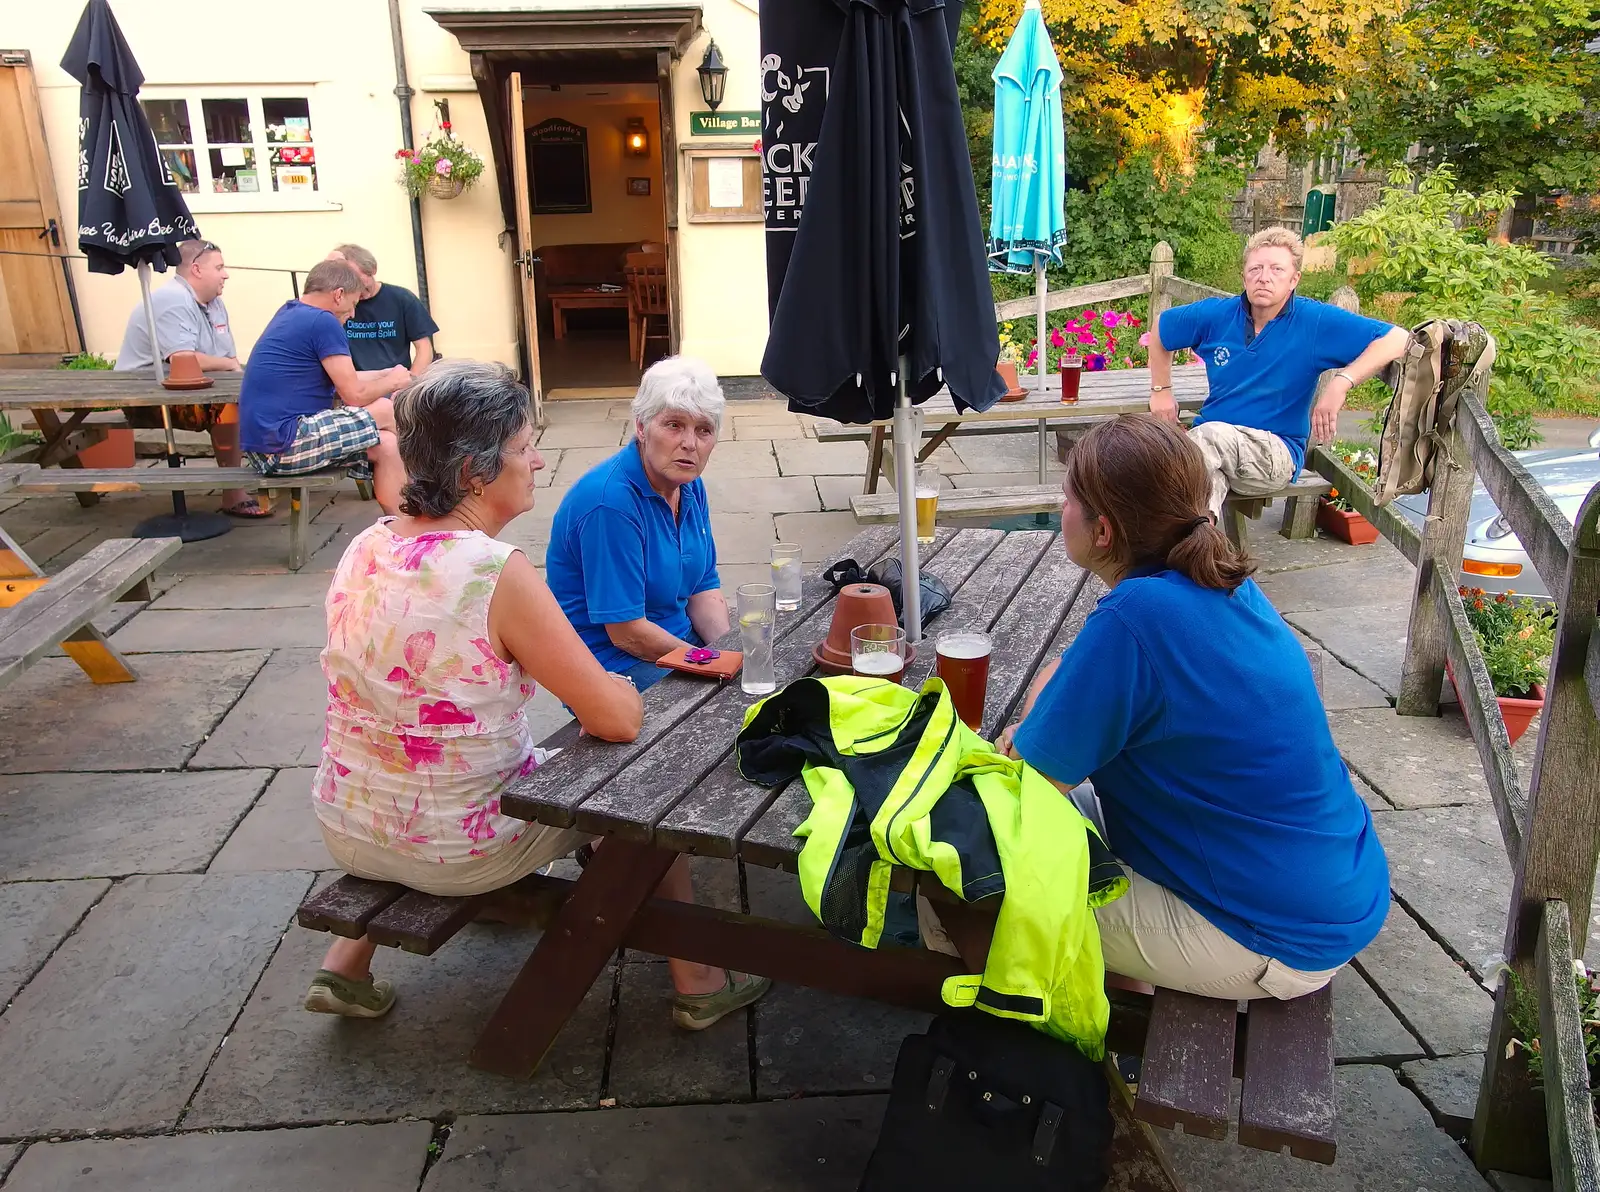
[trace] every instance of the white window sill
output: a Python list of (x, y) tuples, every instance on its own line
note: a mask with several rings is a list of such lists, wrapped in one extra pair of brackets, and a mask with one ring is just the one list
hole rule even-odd
[(196, 214), (220, 214), (274, 212), (321, 212), (340, 211), (344, 208), (341, 202), (317, 194), (297, 195), (273, 193), (210, 193), (198, 192), (184, 196), (189, 210)]

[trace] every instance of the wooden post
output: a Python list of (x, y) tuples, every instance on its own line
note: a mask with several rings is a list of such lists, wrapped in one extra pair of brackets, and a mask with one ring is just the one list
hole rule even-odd
[[(1565, 581), (1554, 595), (1560, 618), (1529, 794), (1528, 820), (1522, 858), (1511, 858), (1515, 872), (1504, 954), (1525, 989), (1536, 990), (1535, 954), (1546, 900), (1563, 901), (1573, 919), (1570, 941), (1580, 955), (1585, 943), (1600, 845), (1600, 800), (1595, 799), (1595, 775), (1600, 772), (1600, 729), (1584, 675), (1590, 638), (1597, 628), (1596, 608), (1600, 601), (1600, 485), (1585, 500), (1575, 524)], [(1543, 1096), (1533, 1085), (1521, 1054), (1507, 1060), (1505, 1053), (1510, 1037), (1511, 982), (1502, 981), (1497, 997), (1473, 1130), (1473, 1152), (1478, 1166), (1538, 1177), (1548, 1172), (1549, 1157)]]
[[(1445, 582), (1454, 583), (1460, 569), (1475, 477), (1475, 468), (1459, 429), (1454, 425), (1435, 445), (1434, 474), (1419, 555), (1400, 688), (1396, 706), (1399, 715), (1437, 716), (1443, 677), (1449, 617), (1433, 584), (1433, 571), (1443, 569)], [(1478, 400), (1486, 402), (1489, 377), (1487, 370), (1475, 384)]]
[(1153, 247), (1150, 258), (1150, 281), (1149, 324), (1151, 329), (1155, 329), (1161, 313), (1170, 307), (1171, 300), (1163, 281), (1174, 275), (1174, 252), (1166, 241), (1160, 241)]

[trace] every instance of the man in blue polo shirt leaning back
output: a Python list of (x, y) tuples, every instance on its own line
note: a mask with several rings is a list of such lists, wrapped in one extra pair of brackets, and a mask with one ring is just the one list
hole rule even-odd
[[(1191, 432), (1211, 473), (1211, 512), (1219, 516), (1229, 491), (1243, 495), (1269, 494), (1291, 484), (1303, 464), (1309, 437), (1330, 442), (1348, 391), (1402, 356), (1411, 337), (1407, 330), (1296, 294), (1305, 249), (1298, 234), (1276, 226), (1258, 232), (1247, 241), (1244, 252), (1244, 292), (1236, 298), (1213, 297), (1165, 311), (1156, 322), (1149, 347), (1152, 414), (1176, 422), (1179, 416), (1170, 381), (1173, 352), (1194, 349), (1206, 367), (1210, 390)], [(1339, 369), (1318, 397), (1318, 376), (1327, 369)]]
[(700, 360), (675, 355), (657, 362), (643, 376), (633, 403), (634, 439), (583, 475), (562, 500), (554, 518), (546, 559), (546, 579), (563, 612), (604, 668), (629, 677), (641, 691), (666, 675), (655, 661), (684, 645), (701, 646), (729, 632), (730, 620), (720, 581), (705, 486), (700, 477), (718, 440), (725, 402), (715, 373)]

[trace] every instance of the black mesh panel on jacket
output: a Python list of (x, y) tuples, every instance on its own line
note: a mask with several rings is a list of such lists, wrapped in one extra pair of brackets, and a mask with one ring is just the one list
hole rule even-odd
[(870, 834), (870, 829), (858, 810), (837, 860), (824, 886), (820, 903), (822, 922), (827, 930), (837, 937), (860, 945), (867, 927), (868, 889), (872, 863), (877, 859), (877, 851)]

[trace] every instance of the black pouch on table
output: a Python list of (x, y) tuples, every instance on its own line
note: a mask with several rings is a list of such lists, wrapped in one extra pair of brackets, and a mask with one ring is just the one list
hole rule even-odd
[(974, 1192), (985, 1188), (1016, 1192), (1101, 1192), (1108, 1180), (1108, 1155), (1113, 1133), (1108, 1084), (1101, 1068), (1072, 1047), (1020, 1023), (970, 1009), (939, 1014), (924, 1034), (907, 1036), (898, 1054), (890, 1099), (877, 1143), (858, 1192)]

